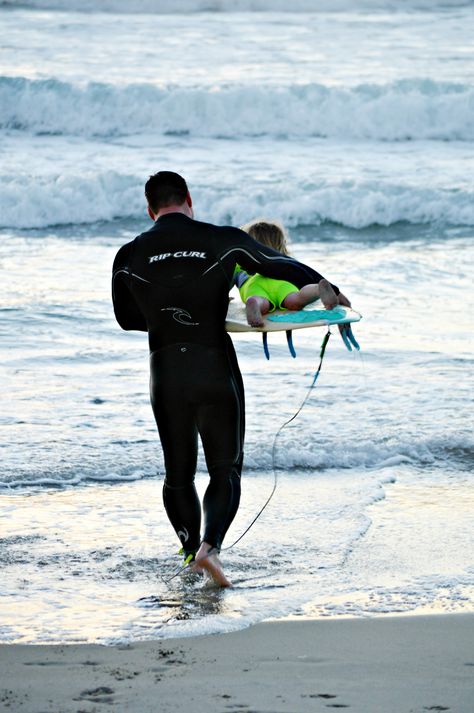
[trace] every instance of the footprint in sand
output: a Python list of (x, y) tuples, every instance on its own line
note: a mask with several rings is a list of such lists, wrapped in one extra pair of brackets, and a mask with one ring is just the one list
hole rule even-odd
[[(305, 698), (319, 698), (327, 700), (337, 698), (337, 695), (333, 694), (325, 693), (316, 693), (312, 694), (303, 694), (302, 697)], [(345, 704), (339, 703), (328, 703), (325, 707), (338, 708), (348, 708), (349, 706)]]
[(105, 686), (102, 686), (95, 689), (87, 690), (81, 692), (79, 698), (73, 700), (87, 700), (96, 703), (104, 703), (109, 704), (114, 703), (113, 695), (115, 691), (109, 687)]
[(335, 694), (321, 693), (315, 693), (311, 694), (302, 694), (302, 697), (306, 698), (307, 697), (312, 698), (333, 699), (337, 697)]

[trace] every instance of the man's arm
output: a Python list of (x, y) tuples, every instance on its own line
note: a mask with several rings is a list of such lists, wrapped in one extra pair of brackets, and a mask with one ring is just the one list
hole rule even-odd
[[(228, 229), (231, 245), (224, 250), (220, 257), (222, 262), (233, 259), (237, 261), (240, 267), (251, 273), (257, 272), (266, 276), (291, 282), (300, 289), (307, 284), (318, 283), (324, 279), (322, 275), (308, 266), (263, 245), (252, 239), (249, 235), (238, 229)], [(359, 346), (354, 337), (350, 324), (340, 324), (339, 330), (347, 350), (352, 351), (352, 345), (359, 351)], [(349, 300), (339, 289), (336, 285), (332, 285), (337, 295), (339, 304), (350, 308), (351, 304)]]
[(125, 330), (149, 331), (146, 321), (135, 300), (130, 288), (130, 283), (132, 279), (129, 263), (133, 243), (128, 243), (119, 250), (115, 258), (113, 266), (112, 283), (112, 298), (115, 316), (120, 326)]
[[(308, 284), (319, 283), (324, 277), (312, 268), (288, 256), (283, 255), (277, 251), (262, 244), (252, 238), (245, 232), (238, 229), (226, 229), (229, 231), (230, 243), (229, 247), (222, 252), (221, 259), (224, 263), (227, 259), (233, 259), (245, 270), (251, 273), (258, 273), (271, 278), (288, 281), (294, 284), (299, 289)], [(336, 285), (331, 285), (338, 296), (340, 291)]]

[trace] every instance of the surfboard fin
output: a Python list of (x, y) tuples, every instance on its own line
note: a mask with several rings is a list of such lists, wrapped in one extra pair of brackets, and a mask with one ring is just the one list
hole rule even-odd
[(268, 341), (267, 332), (262, 332), (262, 334), (263, 348), (266, 359), (268, 360), (270, 359), (270, 355), (268, 345)]
[(360, 351), (360, 346), (355, 338), (353, 332), (352, 333), (352, 328), (349, 324), (348, 334), (349, 340), (350, 340), (357, 351)]
[(290, 353), (293, 358), (296, 358), (296, 353), (294, 348), (292, 336), (292, 331), (287, 329), (286, 334), (288, 346)]
[[(290, 353), (293, 358), (296, 358), (296, 353), (293, 342), (292, 334), (292, 330), (287, 330), (286, 335), (288, 346)], [(262, 332), (262, 336), (263, 348), (266, 359), (269, 360), (270, 356), (268, 344), (268, 332)]]
[(348, 351), (352, 351), (352, 345), (358, 351), (360, 351), (360, 346), (356, 340), (353, 334), (350, 324), (344, 326), (344, 327), (341, 331), (341, 335), (344, 343)]

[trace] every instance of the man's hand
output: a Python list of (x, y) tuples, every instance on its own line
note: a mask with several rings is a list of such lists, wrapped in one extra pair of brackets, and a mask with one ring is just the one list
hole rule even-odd
[(345, 306), (349, 308), (351, 308), (351, 303), (347, 297), (341, 292), (340, 292), (338, 296), (338, 303), (343, 306)]
[[(344, 344), (349, 351), (352, 351), (352, 346), (359, 352), (360, 347), (355, 338), (352, 331), (351, 324), (342, 324), (338, 325), (342, 340), (343, 340)], [(340, 292), (338, 296), (338, 303), (343, 306), (350, 308), (351, 304), (348, 298), (341, 292)]]

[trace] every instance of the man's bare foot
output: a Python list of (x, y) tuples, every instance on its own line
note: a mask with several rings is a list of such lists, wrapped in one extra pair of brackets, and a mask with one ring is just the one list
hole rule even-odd
[(222, 566), (217, 555), (217, 551), (212, 546), (205, 542), (203, 542), (196, 554), (196, 558), (192, 565), (192, 570), (199, 572), (199, 571), (208, 573), (215, 583), (224, 588), (232, 587), (232, 585), (223, 572)]
[(319, 295), (322, 302), (325, 308), (329, 310), (333, 309), (338, 303), (338, 299), (336, 294), (330, 283), (325, 279), (324, 279), (319, 282)]
[(256, 297), (249, 297), (246, 302), (246, 316), (248, 324), (253, 327), (259, 327), (263, 326), (263, 320), (261, 311), (259, 301)]

